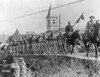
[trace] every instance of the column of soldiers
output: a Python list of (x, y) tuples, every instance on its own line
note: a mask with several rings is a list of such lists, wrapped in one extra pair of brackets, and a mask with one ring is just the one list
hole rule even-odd
[(60, 40), (56, 41), (58, 40), (54, 40), (50, 41), (45, 41), (38, 43), (33, 43), (32, 49), (34, 54), (44, 54), (55, 53), (58, 54), (56, 53), (60, 54), (65, 52), (64, 48), (63, 45), (64, 47), (64, 42), (63, 42)]
[[(21, 41), (19, 41), (14, 45), (12, 45), (12, 49), (13, 53), (16, 53), (14, 54), (19, 53), (17, 54), (24, 53), (35, 53), (33, 54), (45, 53), (43, 54), (50, 52), (48, 51), (52, 52), (51, 51), (53, 52), (54, 51), (60, 54), (61, 53), (65, 52), (65, 50), (64, 46), (65, 48), (64, 43), (62, 40), (54, 41), (50, 40), (52, 41), (45, 41), (47, 42), (43, 41), (43, 42), (34, 41), (33, 36), (29, 36), (29, 37), (25, 39), (23, 38), (19, 40)], [(70, 23), (70, 21), (69, 21), (67, 26), (66, 27), (65, 31), (68, 36), (72, 34), (70, 33), (73, 32), (73, 28)]]
[[(64, 53), (66, 50), (65, 41), (64, 41), (60, 39), (61, 40), (54, 40), (56, 41), (52, 40), (48, 41), (42, 40), (44, 41), (39, 42), (39, 38), (41, 37), (38, 37), (34, 39), (33, 36), (29, 36), (29, 37), (25, 39), (21, 39), (21, 40), (16, 43), (18, 44), (13, 45), (12, 51), (15, 53), (27, 53), (40, 54), (44, 54), (55, 51), (56, 52), (60, 54), (60, 53)], [(85, 32), (90, 32), (85, 34), (85, 38), (88, 38), (86, 37), (91, 35), (90, 34), (94, 27), (95, 21), (94, 22), (95, 17), (93, 16), (88, 17), (90, 18), (90, 21), (88, 21), (86, 27)], [(68, 38), (70, 37), (73, 32), (73, 27), (70, 22), (69, 20), (68, 23), (68, 24), (65, 29), (65, 32)], [(44, 35), (42, 34), (43, 39), (44, 37)]]
[(53, 53), (60, 53), (58, 54), (63, 53), (65, 52), (64, 45), (64, 40), (63, 42), (60, 38), (60, 40), (55, 40), (45, 41), (37, 42), (39, 43), (35, 42), (25, 43), (21, 42), (20, 45), (18, 42), (18, 44), (13, 46), (13, 50), (12, 50), (14, 54), (31, 54), (29, 53), (36, 54), (46, 54), (50, 52), (51, 53), (55, 52)]

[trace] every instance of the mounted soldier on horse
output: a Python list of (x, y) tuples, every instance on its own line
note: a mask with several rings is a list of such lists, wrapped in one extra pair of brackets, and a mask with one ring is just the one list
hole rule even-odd
[(89, 48), (93, 43), (95, 47), (95, 57), (97, 58), (98, 57), (97, 52), (97, 51), (99, 44), (100, 40), (99, 39), (99, 33), (100, 29), (98, 28), (100, 28), (100, 24), (98, 20), (94, 21), (95, 17), (93, 16), (88, 17), (90, 18), (90, 21), (87, 22), (85, 33), (83, 39), (83, 41), (85, 45), (87, 54), (85, 55), (88, 56), (89, 54)]
[(72, 46), (71, 51), (71, 55), (73, 53), (75, 45), (78, 44), (79, 44), (79, 40), (81, 40), (81, 35), (79, 34), (79, 30), (77, 30), (73, 31), (73, 27), (70, 23), (70, 22), (69, 20), (68, 24), (65, 29), (65, 34), (63, 35), (65, 39), (66, 43), (68, 46), (68, 47)]

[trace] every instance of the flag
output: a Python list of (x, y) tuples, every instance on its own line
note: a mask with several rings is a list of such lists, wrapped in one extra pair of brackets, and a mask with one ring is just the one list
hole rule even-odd
[(20, 34), (18, 29), (16, 29), (16, 30), (12, 36), (15, 41), (17, 42), (20, 38)]
[(46, 18), (50, 17), (51, 7), (51, 2), (50, 4), (47, 16)]
[(84, 20), (84, 16), (82, 15), (85, 13), (82, 13), (82, 14), (78, 19), (76, 22), (77, 24), (80, 20), (80, 19)]

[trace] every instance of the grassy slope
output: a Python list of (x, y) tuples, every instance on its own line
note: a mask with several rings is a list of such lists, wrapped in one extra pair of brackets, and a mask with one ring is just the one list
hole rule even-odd
[(61, 57), (57, 58), (56, 56), (55, 59), (51, 60), (53, 59), (46, 61), (41, 61), (37, 60), (35, 66), (35, 67), (37, 70), (37, 77), (40, 77), (38, 76), (43, 77), (88, 77), (90, 71), (88, 70), (95, 70), (90, 68), (92, 67), (90, 67), (88, 69), (88, 65), (91, 65), (92, 62), (84, 61), (82, 61), (78, 59), (74, 59), (68, 58), (70, 59), (63, 57), (63, 58)]

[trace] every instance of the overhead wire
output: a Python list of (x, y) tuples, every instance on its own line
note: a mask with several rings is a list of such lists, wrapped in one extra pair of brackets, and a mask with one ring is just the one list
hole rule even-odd
[[(32, 13), (25, 15), (20, 16), (11, 18), (9, 19), (7, 19), (2, 21), (7, 21), (8, 20), (8, 21), (12, 19), (17, 19), (29, 16), (34, 15), (45, 12), (45, 11), (49, 11), (48, 10), (49, 9), (44, 10)], [(77, 3), (78, 3), (86, 0), (79, 0), (77, 1), (76, 1), (69, 3), (58, 6), (51, 8), (51, 10), (52, 10), (63, 7), (69, 5)]]

